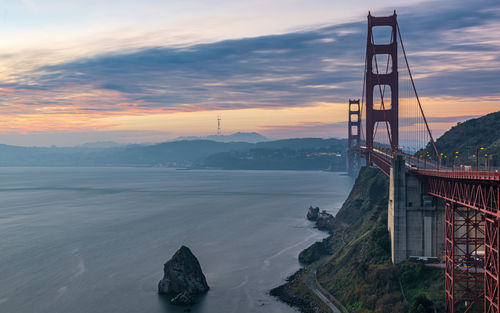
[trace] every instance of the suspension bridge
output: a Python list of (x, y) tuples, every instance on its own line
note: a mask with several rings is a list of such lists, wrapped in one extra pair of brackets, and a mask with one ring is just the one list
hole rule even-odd
[(445, 264), (445, 299), (447, 312), (500, 312), (500, 173), (487, 168), (481, 169), (478, 164), (463, 166), (456, 164), (447, 164), (438, 150), (425, 116), (410, 67), (396, 13), (391, 16), (376, 17), (369, 14), (363, 87), (361, 100), (349, 100), (348, 141), (348, 169), (354, 173), (364, 159), (367, 165), (377, 167), (390, 178), (390, 190), (388, 208), (388, 226), (391, 238), (391, 255), (393, 263), (399, 263), (413, 256), (441, 258)]

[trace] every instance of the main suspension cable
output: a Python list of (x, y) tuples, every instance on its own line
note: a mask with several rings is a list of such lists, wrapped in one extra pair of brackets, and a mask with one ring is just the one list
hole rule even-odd
[[(367, 55), (365, 54), (364, 74), (363, 79), (362, 94), (360, 108), (360, 120), (359, 124), (361, 140), (364, 136), (363, 129), (362, 124), (363, 126), (362, 120), (363, 114), (362, 116), (363, 110), (364, 99), (365, 93), (366, 80), (367, 64)], [(365, 137), (365, 141), (366, 143), (366, 139)]]

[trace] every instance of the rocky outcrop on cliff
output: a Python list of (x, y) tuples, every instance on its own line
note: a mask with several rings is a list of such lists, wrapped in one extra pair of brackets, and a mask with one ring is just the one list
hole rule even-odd
[(322, 257), (326, 255), (329, 255), (330, 253), (328, 245), (328, 241), (326, 238), (325, 240), (317, 242), (316, 242), (307, 248), (303, 250), (300, 252), (298, 257), (299, 261), (302, 265), (308, 265), (318, 260)]
[[(331, 311), (321, 305), (316, 296), (302, 287), (300, 287), (302, 283), (301, 280), (301, 276), (305, 274), (305, 269), (303, 268), (291, 276), (287, 278), (287, 283), (275, 288), (270, 291), (270, 295), (276, 297), (281, 301), (286, 303), (293, 307), (296, 307), (300, 312), (305, 313), (326, 313)], [(296, 289), (301, 289), (306, 292), (297, 292)]]
[(333, 220), (334, 219), (333, 215), (330, 214), (325, 211), (326, 210), (320, 211), (319, 207), (314, 207), (310, 206), (309, 208), (306, 216), (308, 220), (316, 222), (316, 226), (318, 229), (328, 231), (330, 228), (330, 224)]
[(319, 213), (319, 207), (315, 207), (310, 206), (309, 208), (306, 216), (308, 220), (312, 221), (316, 221), (318, 217)]
[(316, 226), (319, 230), (330, 231), (331, 225), (334, 219), (333, 215), (329, 214), (324, 210), (319, 213), (317, 218), (316, 221)]
[(163, 278), (158, 285), (158, 293), (163, 294), (176, 295), (172, 298), (171, 303), (176, 304), (190, 304), (194, 303), (192, 295), (208, 292), (209, 288), (206, 279), (201, 269), (201, 267), (198, 261), (189, 248), (182, 246), (173, 256), (171, 259), (164, 264), (164, 274)]
[[(316, 261), (322, 257), (329, 254), (330, 250), (329, 241), (330, 240), (326, 239), (322, 241), (314, 243), (313, 245), (300, 252), (299, 257), (299, 262), (304, 265), (308, 265)], [(315, 225), (319, 230), (328, 231), (332, 235), (332, 224), (334, 220), (334, 216), (328, 213), (324, 210), (320, 211), (319, 207), (310, 206), (306, 215), (307, 219), (311, 221), (315, 221)]]

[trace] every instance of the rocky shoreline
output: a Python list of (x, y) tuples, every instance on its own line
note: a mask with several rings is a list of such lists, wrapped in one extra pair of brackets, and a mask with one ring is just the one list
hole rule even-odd
[[(330, 235), (321, 241), (314, 243), (299, 254), (299, 260), (304, 267), (302, 272), (295, 273), (284, 285), (273, 289), (272, 294), (282, 301), (297, 308), (303, 313), (316, 313), (323, 312), (321, 309), (323, 302), (309, 290), (304, 282), (306, 275), (302, 274), (312, 268), (312, 264), (320, 260), (324, 260), (323, 264), (317, 266), (317, 279), (325, 285), (337, 290), (341, 293), (329, 291), (340, 300), (351, 299), (348, 290), (343, 290), (340, 285), (348, 282), (352, 285), (352, 271), (364, 272), (371, 262), (379, 262), (371, 259), (371, 255), (379, 256), (381, 253), (379, 248), (371, 244), (371, 240), (356, 241), (380, 226), (381, 221), (385, 219), (382, 213), (386, 208), (388, 187), (387, 180), (377, 169), (365, 167), (360, 172), (347, 199), (334, 217), (326, 212), (314, 207), (308, 209), (306, 217), (310, 220), (315, 222), (315, 227), (320, 230), (327, 231)], [(367, 260), (359, 260), (363, 262), (351, 262), (352, 268), (348, 266), (340, 266), (339, 262), (343, 263), (346, 255), (352, 261), (357, 258), (364, 257), (366, 252)], [(341, 252), (350, 242), (352, 251), (346, 254)], [(384, 251), (380, 262), (386, 261), (386, 255)], [(350, 273), (346, 275), (342, 274), (344, 270)], [(368, 245), (361, 248), (360, 243)], [(327, 308), (324, 312), (331, 312)]]
[(286, 279), (287, 283), (272, 289), (269, 294), (276, 297), (281, 301), (293, 307), (297, 308), (304, 313), (315, 312), (319, 313), (318, 308), (318, 304), (311, 298), (306, 296), (300, 297), (292, 290), (295, 282), (305, 272), (305, 268), (302, 268), (290, 276)]
[[(270, 295), (291, 306), (296, 308), (303, 313), (328, 313), (330, 312), (318, 298), (303, 285), (302, 278), (307, 270), (307, 266), (317, 260), (330, 253), (326, 247), (326, 243), (329, 238), (326, 238), (322, 241), (316, 242), (300, 252), (298, 258), (300, 263), (304, 266), (286, 279), (286, 283), (270, 290)], [(306, 217), (309, 220), (315, 222), (315, 228), (324, 231), (328, 231), (331, 237), (330, 225), (334, 218), (333, 216), (325, 211), (321, 211), (318, 207), (309, 207)]]

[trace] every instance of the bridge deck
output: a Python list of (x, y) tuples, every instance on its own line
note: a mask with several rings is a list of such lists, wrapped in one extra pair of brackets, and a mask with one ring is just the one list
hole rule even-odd
[[(423, 176), (438, 177), (447, 179), (477, 181), (483, 181), (500, 182), (500, 170), (496, 169), (486, 171), (484, 170), (464, 170), (461, 168), (454, 169), (446, 167), (440, 169), (434, 161), (419, 159), (414, 156), (399, 152), (397, 154), (401, 154), (405, 160), (406, 166), (409, 171), (419, 174)], [(389, 176), (392, 159), (392, 153), (387, 149), (378, 147), (374, 147), (371, 151), (366, 147), (362, 146), (359, 150), (360, 153), (366, 155), (371, 152), (372, 160), (385, 174)]]
[(500, 173), (498, 170), (492, 171), (456, 171), (448, 169), (438, 170), (433, 170), (417, 169), (416, 172), (421, 175), (425, 176), (429, 176), (445, 178), (452, 179), (464, 180), (485, 181), (500, 181)]

